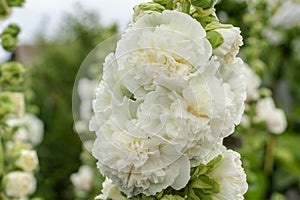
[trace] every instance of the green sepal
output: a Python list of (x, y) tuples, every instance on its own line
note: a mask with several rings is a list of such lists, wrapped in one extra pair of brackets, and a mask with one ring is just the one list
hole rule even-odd
[(224, 39), (220, 33), (216, 31), (212, 30), (213, 31), (208, 31), (206, 37), (209, 41), (213, 48), (214, 49), (215, 49), (223, 44), (224, 40)]
[(215, 21), (216, 22), (212, 22), (206, 25), (205, 30), (208, 31), (209, 31), (221, 28), (230, 28), (234, 27), (230, 24), (223, 24), (219, 22)]

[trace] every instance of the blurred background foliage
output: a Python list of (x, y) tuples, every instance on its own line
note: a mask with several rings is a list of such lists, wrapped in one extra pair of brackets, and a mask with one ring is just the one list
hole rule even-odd
[[(263, 199), (279, 200), (283, 199), (292, 200), (300, 199), (300, 133), (300, 101), (299, 97), (300, 93), (300, 61), (299, 57), (300, 39), (300, 26), (294, 23), (293, 20), (300, 17), (298, 13), (300, 8), (296, 6), (297, 1), (267, 0), (221, 0), (216, 7), (217, 13), (223, 23), (230, 23), (241, 28), (242, 35), (244, 39), (244, 45), (241, 49), (240, 55), (243, 59), (262, 80), (262, 87), (268, 88), (277, 106), (284, 110), (287, 118), (288, 124), (287, 130), (283, 133), (279, 135), (272, 134), (266, 130), (265, 126), (256, 124), (249, 127), (238, 126), (235, 138), (235, 146), (240, 146), (235, 149), (242, 154), (243, 163), (246, 170), (249, 188), (245, 198), (250, 200)], [(288, 4), (294, 5), (295, 9), (287, 6)], [(278, 15), (282, 15), (282, 20), (278, 20)], [(282, 9), (285, 4), (285, 10)], [(252, 110), (251, 103), (249, 105)]]
[[(230, 23), (241, 28), (245, 43), (241, 50), (241, 56), (262, 79), (262, 86), (270, 89), (277, 105), (285, 110), (288, 120), (288, 128), (282, 135), (275, 135), (268, 132), (263, 125), (257, 125), (246, 128), (242, 126), (237, 127), (237, 133), (228, 144), (236, 148), (242, 155), (244, 165), (248, 176), (249, 190), (245, 198), (249, 200), (262, 200), (266, 199), (279, 200), (285, 199), (290, 200), (300, 199), (300, 119), (300, 61), (299, 57), (300, 43), (300, 26), (283, 27), (270, 25), (270, 20), (280, 5), (280, 1), (273, 0), (272, 6), (268, 0), (221, 0), (216, 7), (218, 15), (223, 23)], [(92, 166), (95, 161), (87, 155), (87, 151), (82, 151), (82, 144), (78, 136), (73, 129), (74, 123), (72, 113), (72, 92), (76, 75), (81, 64), (90, 51), (102, 41), (119, 32), (115, 23), (108, 26), (102, 26), (95, 13), (82, 10), (79, 5), (76, 16), (66, 15), (62, 20), (61, 28), (53, 38), (45, 38), (43, 31), (37, 35), (36, 43), (23, 49), (21, 47), (16, 49), (13, 59), (22, 61), (20, 54), (25, 50), (31, 59), (25, 61), (27, 70), (25, 86), (27, 90), (27, 101), (34, 105), (28, 108), (38, 114), (45, 124), (45, 134), (43, 142), (38, 148), (40, 163), (37, 195), (49, 199), (93, 199), (96, 193), (100, 193), (101, 181), (94, 183), (98, 190), (92, 192), (84, 198), (78, 198), (70, 179), (70, 175), (78, 170), (81, 165), (87, 162)], [(280, 41), (275, 42), (268, 38), (266, 30), (275, 30), (281, 37)]]
[(30, 88), (27, 94), (28, 101), (37, 106), (31, 107), (32, 111), (36, 112), (45, 124), (45, 135), (44, 140), (38, 149), (41, 168), (39, 174), (37, 195), (42, 196), (46, 199), (76, 199), (73, 195), (73, 189), (70, 180), (70, 174), (77, 170), (80, 164), (79, 155), (82, 150), (81, 146), (82, 144), (77, 134), (73, 129), (74, 124), (72, 112), (72, 92), (76, 75), (82, 62), (92, 49), (102, 41), (117, 33), (117, 26), (114, 24), (107, 26), (102, 26), (95, 13), (82, 10), (80, 6), (77, 6), (76, 16), (66, 14), (62, 21), (60, 29), (54, 37), (50, 39), (43, 37), (44, 33), (39, 33), (37, 41), (33, 48), (35, 54), (33, 62), (27, 65), (28, 71), (25, 84)]

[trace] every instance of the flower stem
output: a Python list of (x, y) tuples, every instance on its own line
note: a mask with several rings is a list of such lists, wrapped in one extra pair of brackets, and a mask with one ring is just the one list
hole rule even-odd
[(276, 141), (276, 137), (274, 135), (270, 135), (267, 140), (266, 152), (265, 157), (264, 170), (267, 175), (271, 174), (273, 170), (274, 162), (275, 146)]

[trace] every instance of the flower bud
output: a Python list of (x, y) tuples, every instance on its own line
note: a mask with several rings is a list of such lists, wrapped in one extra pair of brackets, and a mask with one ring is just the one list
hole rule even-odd
[(17, 117), (22, 117), (24, 115), (25, 111), (25, 106), (24, 95), (23, 93), (13, 92), (8, 92), (6, 93), (11, 100), (11, 101), (13, 104), (14, 109), (13, 112)]
[(212, 8), (215, 4), (217, 2), (214, 0), (191, 0), (191, 4), (196, 7), (200, 7), (204, 9)]
[(212, 30), (212, 31), (207, 32), (207, 38), (211, 44), (213, 48), (214, 49), (215, 49), (220, 46), (224, 43), (224, 39), (220, 33), (216, 31)]
[(167, 9), (172, 9), (173, 7), (173, 2), (175, 1), (171, 0), (154, 0), (154, 2), (159, 4), (163, 6)]
[(24, 68), (21, 63), (15, 62), (7, 62), (9, 63), (2, 64), (0, 67), (0, 83), (7, 86), (11, 86), (19, 84), (22, 80), (22, 76), (24, 72)]
[(2, 35), (1, 36), (1, 44), (3, 48), (7, 51), (13, 51), (15, 47), (18, 42), (18, 38), (15, 37), (9, 34), (4, 34)]
[(36, 151), (32, 150), (28, 150), (24, 149), (20, 151), (20, 155), (15, 164), (16, 164), (16, 166), (21, 168), (22, 169), (27, 172), (31, 172), (36, 169), (39, 163)]
[(0, 1), (0, 18), (4, 18), (8, 16), (11, 12), (11, 8), (8, 6), (6, 1)]
[(8, 114), (14, 111), (15, 109), (14, 105), (12, 101), (8, 95), (6, 94), (8, 93), (0, 93), (0, 119), (7, 115)]
[(7, 28), (5, 28), (2, 34), (9, 34), (13, 36), (17, 36), (20, 32), (20, 30), (19, 26), (13, 23), (9, 24)]
[(165, 10), (165, 8), (161, 5), (157, 3), (149, 2), (147, 3), (143, 3), (134, 7), (133, 10), (134, 10), (133, 19), (132, 21), (135, 22), (140, 18), (146, 14), (149, 14), (153, 12), (161, 12)]
[(20, 198), (24, 198), (33, 193), (36, 189), (36, 182), (35, 178), (32, 173), (16, 171), (15, 172), (11, 172), (4, 177), (4, 186), (6, 194), (10, 197)]

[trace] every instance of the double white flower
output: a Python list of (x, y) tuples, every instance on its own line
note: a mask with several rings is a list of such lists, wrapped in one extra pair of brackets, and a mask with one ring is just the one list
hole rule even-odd
[(234, 126), (240, 123), (242, 114), (244, 110), (244, 101), (246, 97), (246, 90), (245, 79), (241, 72), (242, 61), (234, 57), (236, 53), (232, 53), (233, 57), (229, 62), (222, 57), (212, 53), (212, 48), (206, 37), (206, 33), (199, 23), (188, 15), (175, 11), (165, 11), (161, 13), (153, 12), (142, 17), (129, 28), (118, 43), (115, 54), (110, 54), (105, 60), (103, 78), (96, 90), (96, 98), (93, 102), (93, 108), (95, 115), (90, 123), (90, 129), (96, 132), (97, 138), (92, 150), (93, 154), (98, 160), (98, 166), (101, 172), (109, 178), (129, 197), (142, 193), (148, 195), (153, 195), (170, 186), (177, 190), (184, 188), (190, 179), (190, 168), (209, 161), (215, 156), (215, 149), (221, 148), (219, 142), (234, 131)]

